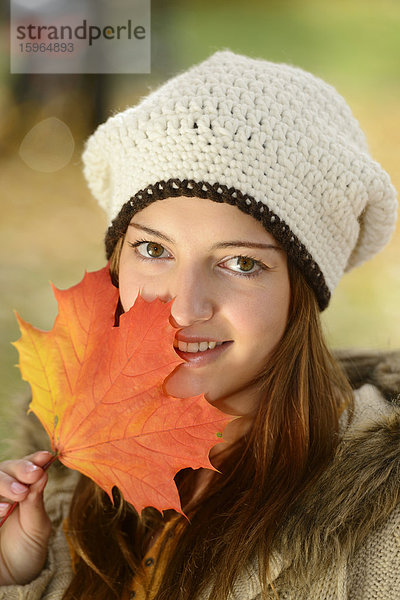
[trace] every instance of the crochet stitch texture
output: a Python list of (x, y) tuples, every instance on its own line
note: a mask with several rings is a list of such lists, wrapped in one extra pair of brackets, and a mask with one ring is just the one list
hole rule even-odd
[(120, 214), (108, 232), (108, 255), (116, 240), (116, 232), (121, 235), (121, 214), (125, 229), (127, 219), (150, 202), (168, 197), (165, 188), (173, 195), (196, 195), (233, 204), (258, 219), (278, 239), (302, 270), (317, 295), (321, 310), (327, 306), (330, 295), (344, 272), (365, 261), (385, 246), (395, 227), (397, 204), (395, 191), (386, 172), (370, 157), (364, 135), (346, 103), (333, 87), (299, 68), (246, 57), (223, 50), (167, 82), (136, 105), (110, 118), (89, 138), (83, 155), (85, 175), (92, 193), (107, 213), (110, 222)]

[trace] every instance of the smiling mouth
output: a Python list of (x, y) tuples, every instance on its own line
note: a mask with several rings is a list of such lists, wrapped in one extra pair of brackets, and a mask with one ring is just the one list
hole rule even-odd
[(206, 352), (224, 344), (225, 342), (217, 342), (213, 341), (207, 342), (208, 341), (187, 343), (182, 341), (174, 340), (173, 344), (175, 349), (187, 353), (192, 353), (194, 354), (200, 352)]
[(186, 364), (192, 366), (192, 367), (206, 365), (211, 361), (218, 359), (233, 342), (234, 341), (227, 341), (220, 343), (213, 348), (208, 348), (207, 350), (189, 351), (183, 351), (176, 347), (174, 347), (175, 352), (183, 359), (184, 359)]

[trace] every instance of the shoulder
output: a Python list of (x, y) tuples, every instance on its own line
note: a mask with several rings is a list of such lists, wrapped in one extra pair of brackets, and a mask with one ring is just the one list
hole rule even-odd
[(352, 527), (354, 544), (390, 516), (394, 510), (397, 515), (400, 502), (400, 351), (390, 353), (368, 353), (347, 355), (347, 369), (351, 371), (350, 379), (354, 389), (354, 409), (350, 415), (343, 415), (341, 422), (340, 441), (335, 458), (321, 479), (320, 485), (331, 488), (332, 494), (326, 491), (326, 497), (332, 499), (333, 494), (342, 493), (342, 506), (344, 513), (350, 517), (352, 513), (364, 519), (362, 531), (357, 531), (357, 527)]
[(338, 531), (348, 540), (352, 547), (358, 547), (367, 534), (385, 521), (400, 504), (400, 405), (397, 399), (388, 402), (377, 388), (368, 383), (354, 392), (354, 412), (349, 424), (342, 429), (340, 442), (334, 459), (317, 484), (320, 494), (324, 497), (327, 511), (331, 510), (337, 522)]
[(390, 584), (390, 570), (394, 564), (400, 570), (400, 406), (395, 395), (389, 401), (375, 385), (366, 383), (354, 391), (355, 404), (353, 417), (350, 421), (342, 420), (341, 437), (335, 456), (326, 470), (297, 503), (284, 523), (279, 542), (279, 550), (284, 555), (288, 553), (290, 567), (286, 575), (294, 574), (297, 581), (306, 584), (311, 580), (325, 580), (327, 573), (339, 572), (339, 565), (348, 565), (356, 574), (360, 560), (370, 562), (363, 567), (365, 572), (374, 568), (383, 560), (387, 568), (387, 583)]
[(354, 411), (348, 423), (343, 418), (339, 444), (333, 460), (325, 471), (301, 501), (301, 512), (312, 517), (316, 537), (329, 534), (335, 537), (339, 547), (351, 550), (357, 547), (370, 532), (385, 521), (400, 504), (400, 406), (396, 400), (390, 401), (386, 400), (378, 389), (370, 384), (366, 384), (354, 392)]
[[(335, 482), (337, 474), (341, 479), (346, 472), (349, 476), (348, 485), (360, 486), (361, 481), (366, 485), (369, 481), (369, 491), (373, 482), (377, 485), (385, 484), (385, 488), (393, 480), (397, 481), (400, 474), (400, 398), (385, 399), (380, 390), (371, 384), (366, 384), (354, 391), (354, 410), (349, 414), (343, 415), (341, 421), (340, 441), (335, 458), (323, 478), (330, 478)], [(394, 497), (398, 499), (398, 494), (394, 493)]]

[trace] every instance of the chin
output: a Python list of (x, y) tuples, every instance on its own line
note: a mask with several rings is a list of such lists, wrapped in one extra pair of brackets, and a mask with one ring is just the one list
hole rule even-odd
[(180, 398), (185, 398), (204, 394), (209, 402), (212, 402), (209, 397), (209, 393), (207, 388), (201, 378), (194, 377), (193, 374), (187, 374), (181, 371), (179, 373), (179, 367), (177, 372), (171, 375), (164, 384), (164, 391), (169, 395)]

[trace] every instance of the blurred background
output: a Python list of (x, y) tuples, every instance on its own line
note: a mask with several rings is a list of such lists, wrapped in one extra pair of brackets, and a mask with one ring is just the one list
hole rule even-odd
[[(58, 309), (48, 281), (60, 288), (70, 287), (81, 279), (85, 270), (95, 270), (105, 265), (103, 239), (107, 221), (87, 190), (81, 171), (81, 152), (84, 141), (97, 125), (111, 114), (134, 104), (161, 82), (220, 49), (226, 48), (251, 56), (300, 66), (333, 84), (349, 103), (367, 135), (372, 155), (389, 173), (395, 186), (400, 189), (399, 159), (400, 145), (400, 2), (396, 0), (184, 0), (152, 0), (152, 72), (147, 75), (10, 75), (8, 42), (9, 20), (6, 1), (0, 7), (0, 138), (1, 242), (0, 367), (2, 384), (0, 388), (0, 441), (5, 436), (13, 437), (10, 417), (19, 398), (27, 394), (28, 387), (19, 376), (17, 350), (9, 343), (19, 338), (14, 309), (26, 320), (43, 329), (51, 328)], [(355, 347), (389, 350), (400, 346), (400, 233), (398, 228), (392, 242), (378, 257), (344, 277), (322, 319), (329, 343), (338, 348)]]

